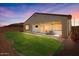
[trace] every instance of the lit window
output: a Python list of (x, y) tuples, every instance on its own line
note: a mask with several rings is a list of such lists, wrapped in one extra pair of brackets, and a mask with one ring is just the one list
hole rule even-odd
[(53, 22), (53, 26), (52, 24), (53, 28), (53, 30), (62, 30), (62, 23), (60, 22)]
[(26, 25), (26, 30), (29, 30), (29, 25)]

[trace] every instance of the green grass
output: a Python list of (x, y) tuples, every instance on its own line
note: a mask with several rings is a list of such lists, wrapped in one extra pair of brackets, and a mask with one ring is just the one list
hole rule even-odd
[(61, 42), (58, 41), (58, 40), (51, 38), (46, 37), (48, 36), (39, 36), (35, 35), (27, 34), (20, 32), (7, 32), (6, 34), (6, 38), (11, 40), (14, 41), (14, 45), (13, 46), (16, 50), (16, 52), (22, 54), (22, 55), (33, 56), (41, 56), (52, 55), (56, 53), (61, 50), (62, 46)]

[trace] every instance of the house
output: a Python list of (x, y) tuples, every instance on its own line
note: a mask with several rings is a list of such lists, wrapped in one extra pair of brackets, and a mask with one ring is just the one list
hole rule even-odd
[(25, 23), (16, 23), (8, 25), (1, 27), (0, 28), (0, 33), (4, 33), (9, 31), (13, 31), (11, 32), (15, 31), (17, 32), (17, 31), (19, 32), (23, 32), (23, 24)]
[(71, 30), (71, 15), (66, 15), (58, 14), (54, 14), (40, 13), (34, 13), (29, 19), (24, 22), (24, 31), (26, 32), (30, 31), (29, 32), (35, 33), (48, 34), (52, 35), (61, 36), (65, 38), (67, 38)]

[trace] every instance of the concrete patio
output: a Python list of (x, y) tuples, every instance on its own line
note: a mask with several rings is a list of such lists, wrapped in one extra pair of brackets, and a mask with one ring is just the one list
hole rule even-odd
[(77, 43), (69, 39), (67, 39), (68, 40), (64, 40), (62, 43), (64, 44), (64, 49), (58, 53), (54, 55), (57, 56), (79, 56), (79, 43)]

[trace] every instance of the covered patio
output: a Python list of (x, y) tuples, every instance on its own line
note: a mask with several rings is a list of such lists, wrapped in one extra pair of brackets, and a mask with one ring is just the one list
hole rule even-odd
[(41, 23), (32, 25), (32, 32), (34, 33), (38, 33), (50, 35), (58, 36), (62, 36), (62, 22), (60, 21), (52, 21), (54, 22)]

